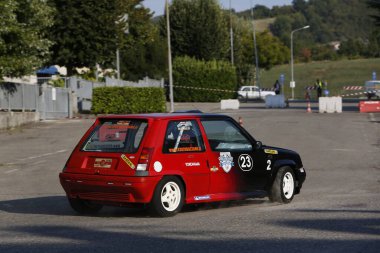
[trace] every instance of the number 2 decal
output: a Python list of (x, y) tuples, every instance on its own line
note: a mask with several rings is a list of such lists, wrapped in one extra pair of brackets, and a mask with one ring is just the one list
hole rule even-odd
[(243, 154), (239, 156), (238, 161), (239, 167), (244, 171), (250, 171), (252, 169), (253, 165), (253, 161), (251, 156), (247, 154)]
[(267, 160), (267, 170), (271, 170), (271, 160)]

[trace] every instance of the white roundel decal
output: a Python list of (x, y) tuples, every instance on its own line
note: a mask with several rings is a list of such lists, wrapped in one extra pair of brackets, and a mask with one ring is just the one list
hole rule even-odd
[(157, 160), (154, 164), (154, 170), (157, 172), (161, 172), (162, 170), (162, 164), (158, 161)]
[(253, 167), (253, 161), (251, 156), (247, 154), (243, 154), (239, 156), (238, 161), (239, 167), (244, 171), (250, 171)]

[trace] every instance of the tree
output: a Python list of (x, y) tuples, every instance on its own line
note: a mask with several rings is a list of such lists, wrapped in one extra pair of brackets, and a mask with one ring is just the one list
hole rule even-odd
[(0, 20), (0, 80), (5, 76), (16, 77), (20, 77), (24, 75), (30, 74), (39, 67), (41, 67), (48, 58), (49, 54), (49, 47), (51, 43), (46, 37), (46, 31), (48, 27), (52, 25), (52, 19), (53, 9), (46, 5), (44, 0), (21, 0), (17, 1), (9, 0), (0, 0), (0, 7), (1, 11)]
[(367, 0), (367, 2), (368, 6), (377, 12), (375, 15), (375, 13), (370, 16), (373, 18), (374, 18), (377, 26), (380, 26), (380, 2), (375, 0)]
[(125, 45), (121, 49), (121, 70), (122, 78), (126, 80), (135, 80), (135, 81), (147, 76), (152, 78), (159, 79), (165, 76), (167, 65), (167, 52), (166, 39), (160, 36), (159, 27), (151, 21), (152, 15), (149, 10), (141, 6), (136, 6), (129, 10), (129, 33), (125, 35), (126, 41)]
[(75, 67), (88, 67), (93, 68), (98, 63), (103, 66), (112, 66), (115, 58), (115, 52), (117, 48), (123, 45), (125, 39), (124, 34), (126, 27), (126, 22), (121, 20), (124, 14), (127, 14), (129, 9), (136, 5), (140, 4), (141, 0), (133, 0), (129, 1), (117, 0), (89, 0), (85, 1), (67, 0), (48, 0), (51, 6), (57, 9), (56, 14), (54, 18), (55, 22), (50, 31), (50, 37), (54, 42), (52, 49), (52, 57), (51, 62), (57, 64), (62, 65), (67, 67), (69, 76), (73, 73)]
[[(227, 25), (221, 9), (217, 1), (215, 0), (174, 0), (170, 8), (170, 23), (172, 39), (172, 51), (174, 56), (183, 56), (187, 55), (198, 59), (209, 60), (218, 59), (216, 60), (224, 59), (228, 56), (229, 44), (229, 37)], [(161, 31), (164, 36), (166, 33), (166, 24), (163, 19), (161, 22)]]

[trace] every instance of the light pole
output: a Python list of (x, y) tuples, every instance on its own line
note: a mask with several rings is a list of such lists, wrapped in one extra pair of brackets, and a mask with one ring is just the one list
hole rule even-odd
[[(256, 85), (260, 88), (260, 87), (259, 80), (259, 64), (257, 48), (256, 37), (256, 33), (254, 21), (253, 5), (252, 0), (251, 1), (251, 16), (252, 20), (253, 34), (254, 46), (255, 56), (256, 74)], [(259, 88), (259, 95), (261, 98), (261, 88), (260, 90)]]
[[(116, 61), (117, 75), (118, 85), (120, 82), (120, 77), (121, 73), (120, 68), (120, 55), (119, 44), (116, 51)], [(129, 34), (129, 26), (128, 22), (129, 16), (130, 15), (126, 14), (122, 16), (124, 17), (119, 18), (121, 19), (117, 21), (116, 24), (124, 23), (127, 25), (124, 28), (124, 32), (125, 34)]]
[(292, 98), (294, 101), (294, 90), (295, 86), (294, 75), (293, 58), (293, 34), (296, 32), (301, 30), (310, 28), (310, 26), (308, 25), (301, 28), (296, 29), (291, 32), (291, 79), (290, 86), (292, 89)]
[(169, 5), (168, 0), (166, 0), (166, 17), (167, 33), (168, 53), (168, 58), (169, 78), (169, 87), (170, 95), (169, 93), (170, 103), (170, 112), (174, 112), (174, 102), (173, 87), (173, 83), (172, 64), (171, 43), (170, 24), (169, 9)]
[(231, 64), (234, 65), (234, 43), (233, 36), (232, 19), (232, 11), (231, 0), (229, 0), (230, 17), (230, 38), (231, 54)]

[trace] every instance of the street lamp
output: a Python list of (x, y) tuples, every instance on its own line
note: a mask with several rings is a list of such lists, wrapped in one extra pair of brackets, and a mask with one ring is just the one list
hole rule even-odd
[[(256, 37), (256, 32), (254, 20), (253, 5), (252, 0), (251, 1), (251, 15), (253, 31), (254, 48), (255, 56), (256, 74), (256, 85), (260, 88), (260, 87), (259, 78), (259, 64), (257, 48)], [(261, 97), (261, 88), (260, 90), (259, 88), (259, 97)]]
[(290, 86), (292, 89), (292, 98), (294, 101), (294, 91), (295, 85), (294, 76), (293, 59), (293, 34), (296, 32), (301, 30), (310, 28), (310, 26), (308, 25), (301, 28), (296, 29), (291, 32), (291, 79)]
[(170, 104), (170, 112), (174, 112), (174, 103), (173, 84), (172, 64), (171, 44), (170, 24), (169, 9), (169, 4), (168, 0), (166, 0), (166, 17), (167, 33), (168, 53), (168, 58), (169, 78), (169, 88), (170, 94), (169, 92)]
[(232, 11), (231, 0), (229, 0), (229, 7), (230, 29), (230, 39), (231, 55), (231, 64), (234, 65), (234, 42), (233, 35), (232, 18)]

